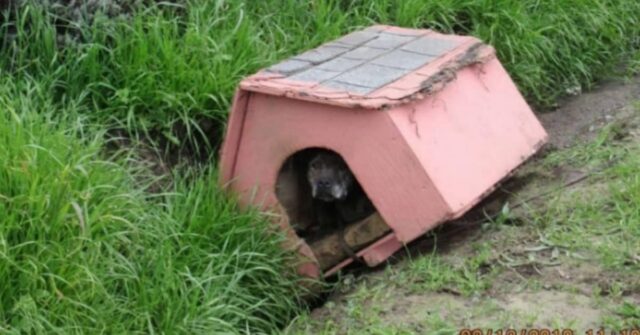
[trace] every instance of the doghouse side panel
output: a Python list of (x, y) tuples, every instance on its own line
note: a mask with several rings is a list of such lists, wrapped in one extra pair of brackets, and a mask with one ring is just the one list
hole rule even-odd
[(343, 157), (386, 222), (395, 231), (399, 241), (408, 242), (450, 215), (450, 210), (437, 191), (414, 154), (404, 141), (386, 112), (344, 108), (254, 93), (249, 101), (235, 167), (233, 188), (254, 204), (269, 206), (276, 203), (275, 186), (278, 171), (286, 159), (297, 151), (312, 147), (324, 147), (335, 151)]
[(231, 181), (234, 172), (237, 150), (241, 139), (246, 109), (249, 99), (251, 93), (238, 88), (235, 94), (230, 113), (229, 118), (225, 132), (225, 136), (224, 141), (220, 150), (220, 180), (223, 185)]
[(470, 66), (458, 72), (455, 80), (451, 82), (441, 91), (420, 101), (405, 105), (390, 111), (390, 115), (447, 202), (457, 215), (474, 204), (498, 182), (539, 149), (548, 136), (497, 59), (482, 65)]

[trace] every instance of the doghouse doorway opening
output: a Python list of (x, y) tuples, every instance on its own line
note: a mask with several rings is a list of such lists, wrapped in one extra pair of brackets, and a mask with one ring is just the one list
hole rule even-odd
[[(321, 148), (309, 148), (294, 153), (283, 163), (276, 180), (276, 196), (286, 212), (290, 224), (300, 238), (304, 239), (316, 256), (323, 270), (335, 265), (359, 250), (374, 242), (388, 232), (389, 228), (378, 215), (374, 206), (342, 157), (336, 152)], [(318, 183), (331, 183), (346, 174), (351, 182), (343, 189), (347, 190), (346, 196), (333, 199), (327, 199), (318, 194)], [(319, 169), (323, 175), (317, 178)], [(335, 192), (339, 196), (345, 195), (340, 192)], [(314, 197), (313, 184), (316, 188)]]

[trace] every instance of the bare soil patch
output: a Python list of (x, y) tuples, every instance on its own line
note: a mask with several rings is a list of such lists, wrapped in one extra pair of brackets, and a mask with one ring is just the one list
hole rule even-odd
[(628, 106), (640, 98), (640, 80), (636, 77), (626, 82), (621, 80), (613, 80), (602, 83), (593, 90), (565, 100), (561, 103), (561, 107), (552, 112), (538, 114), (539, 119), (549, 134), (550, 146), (557, 148), (566, 148), (581, 141), (585, 141), (594, 138), (600, 128), (625, 114)]

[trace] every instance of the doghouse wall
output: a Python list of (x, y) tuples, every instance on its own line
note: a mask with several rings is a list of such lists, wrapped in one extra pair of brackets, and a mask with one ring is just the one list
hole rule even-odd
[(436, 94), (410, 104), (403, 105), (389, 112), (391, 117), (406, 140), (413, 148), (419, 160), (448, 204), (458, 216), (462, 214), (526, 159), (535, 153), (546, 139), (546, 133), (497, 59), (493, 59), (486, 64), (467, 67), (458, 72), (456, 78), (441, 91)]
[(221, 168), (224, 180), (231, 182), (230, 187), (241, 195), (241, 201), (267, 208), (276, 208), (275, 183), (278, 172), (284, 161), (295, 152), (310, 147), (323, 147), (339, 153), (344, 159), (383, 218), (394, 231), (400, 241), (410, 241), (450, 215), (450, 211), (409, 147), (385, 111), (350, 109), (255, 93), (241, 92), (247, 103), (236, 102), (230, 125), (229, 134), (223, 151)]

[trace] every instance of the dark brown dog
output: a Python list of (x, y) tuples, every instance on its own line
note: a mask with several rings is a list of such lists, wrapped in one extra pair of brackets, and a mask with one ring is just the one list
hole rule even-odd
[(343, 159), (337, 154), (322, 150), (310, 159), (307, 171), (307, 177), (314, 202), (313, 209), (317, 227), (321, 229), (339, 230), (341, 246), (345, 253), (351, 257), (356, 263), (360, 261), (355, 252), (349, 247), (344, 239), (345, 227), (349, 224), (363, 219), (372, 214), (375, 209)]
[[(326, 204), (319, 204), (323, 208), (334, 207), (335, 211), (334, 215), (339, 215), (341, 220), (346, 224), (354, 222), (362, 219), (373, 213), (373, 206), (351, 172), (346, 163), (339, 155), (328, 151), (321, 151), (314, 155), (310, 161), (307, 171), (307, 179), (311, 188), (311, 194), (313, 198), (320, 202)], [(333, 217), (328, 219), (336, 221), (337, 218)], [(323, 222), (322, 218), (318, 218)]]

